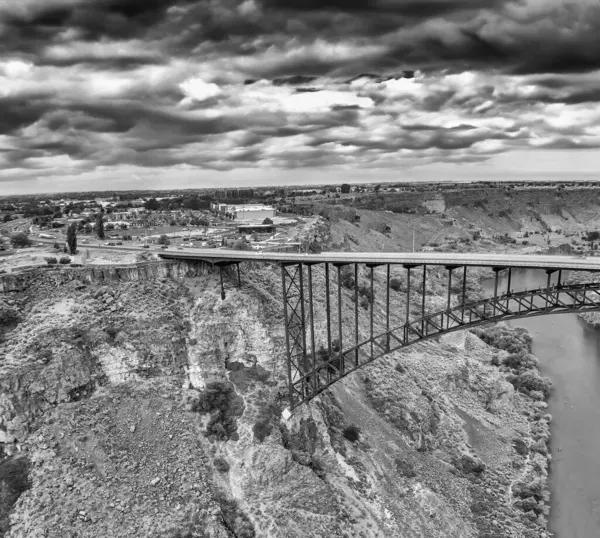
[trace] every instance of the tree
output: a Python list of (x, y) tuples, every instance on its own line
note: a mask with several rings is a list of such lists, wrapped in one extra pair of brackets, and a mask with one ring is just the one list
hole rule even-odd
[(17, 248), (21, 248), (31, 246), (32, 242), (28, 235), (23, 232), (17, 232), (11, 236), (11, 242), (13, 247)]
[(96, 233), (98, 237), (98, 238), (103, 239), (105, 238), (104, 226), (103, 217), (102, 213), (99, 213), (96, 219)]
[(145, 202), (144, 204), (144, 208), (151, 211), (155, 211), (160, 209), (161, 205), (159, 201), (155, 198), (151, 198), (151, 199)]
[(122, 230), (126, 230), (127, 228), (127, 224), (125, 223), (121, 223), (120, 225), (120, 229)]
[(93, 225), (90, 223), (86, 223), (84, 227), (84, 231), (87, 235), (88, 234), (92, 233), (93, 229)]
[(273, 223), (272, 218), (271, 220), (268, 216), (267, 219), (266, 217), (262, 223), (264, 225), (272, 225)]
[(231, 248), (234, 250), (249, 250), (250, 248), (247, 244), (244, 239), (236, 239), (238, 240), (234, 241)]
[(69, 249), (70, 254), (76, 254), (77, 250), (77, 223), (72, 223), (67, 230), (67, 242)]
[(342, 184), (341, 187), (341, 192), (344, 193), (349, 193), (350, 191), (350, 185), (348, 184)]
[(106, 231), (110, 231), (114, 230), (115, 227), (113, 223), (109, 222), (105, 225), (105, 229)]
[(164, 245), (168, 245), (170, 244), (170, 240), (167, 235), (164, 235), (164, 234), (160, 236), (158, 240), (158, 244)]

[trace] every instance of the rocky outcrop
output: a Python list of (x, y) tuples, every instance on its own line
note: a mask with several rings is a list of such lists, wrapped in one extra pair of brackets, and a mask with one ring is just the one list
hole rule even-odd
[(179, 278), (200, 276), (209, 273), (212, 267), (209, 263), (199, 261), (164, 261), (160, 262), (148, 262), (136, 264), (103, 266), (99, 265), (82, 267), (40, 267), (17, 273), (0, 275), (0, 292), (16, 292), (26, 290), (34, 280), (41, 278), (47, 279), (58, 285), (81, 282), (100, 283), (141, 281), (161, 278)]

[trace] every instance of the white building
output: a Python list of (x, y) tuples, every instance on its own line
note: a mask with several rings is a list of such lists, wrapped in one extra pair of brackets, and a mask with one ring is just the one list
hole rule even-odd
[(229, 212), (233, 213), (235, 216), (235, 220), (239, 222), (247, 222), (256, 221), (261, 222), (268, 218), (273, 219), (276, 214), (275, 208), (269, 206), (259, 205), (239, 205), (235, 206), (230, 206)]

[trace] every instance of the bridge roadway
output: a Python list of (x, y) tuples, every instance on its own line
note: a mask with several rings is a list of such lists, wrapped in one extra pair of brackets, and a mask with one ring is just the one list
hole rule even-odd
[(168, 249), (157, 252), (161, 257), (172, 259), (191, 259), (204, 260), (214, 263), (222, 262), (263, 261), (289, 263), (352, 263), (417, 265), (460, 266), (516, 268), (527, 268), (565, 270), (600, 271), (600, 257), (564, 256), (475, 253), (405, 252), (323, 252), (319, 254), (311, 254), (243, 251), (220, 249), (187, 249), (184, 251)]

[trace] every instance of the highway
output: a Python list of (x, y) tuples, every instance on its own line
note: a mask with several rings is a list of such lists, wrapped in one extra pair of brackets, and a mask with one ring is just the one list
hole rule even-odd
[[(565, 269), (589, 271), (600, 271), (600, 257), (571, 256), (476, 253), (408, 252), (323, 252), (319, 254), (313, 254), (249, 251), (216, 248), (208, 249), (186, 247), (182, 250), (171, 247), (164, 249), (154, 245), (147, 249), (130, 242), (121, 246), (112, 246), (93, 244), (79, 244), (78, 248), (82, 250), (87, 248), (126, 252), (149, 252), (168, 259), (190, 259), (203, 260), (215, 263), (221, 261), (252, 261), (302, 263), (372, 263), (410, 265), (422, 265), (492, 267), (532, 268), (551, 269)], [(53, 244), (54, 240), (34, 238), (35, 241)]]
[(541, 255), (496, 254), (484, 253), (396, 252), (324, 252), (316, 254), (285, 253), (244, 251), (220, 249), (198, 249), (186, 248), (183, 252), (173, 248), (157, 252), (161, 257), (183, 259), (199, 259), (217, 262), (221, 260), (236, 261), (254, 261), (320, 263), (369, 263), (419, 265), (463, 266), (562, 269), (593, 271), (600, 271), (600, 257), (557, 256)]

